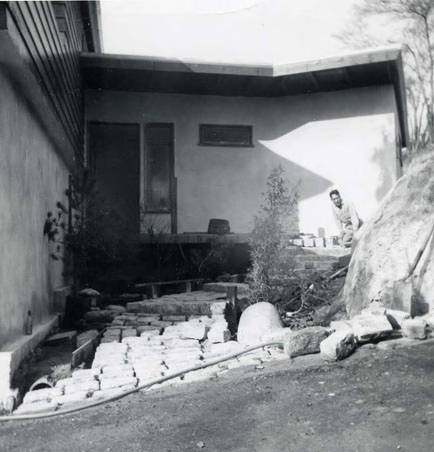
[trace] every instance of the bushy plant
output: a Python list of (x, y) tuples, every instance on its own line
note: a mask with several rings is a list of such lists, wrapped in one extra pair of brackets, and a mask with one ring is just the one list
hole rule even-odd
[(77, 176), (72, 178), (69, 187), (65, 192), (69, 204), (67, 209), (60, 201), (56, 203), (57, 213), (48, 212), (44, 227), (44, 233), (55, 247), (50, 254), (54, 260), (64, 260), (64, 276), (72, 285), (74, 290), (96, 283), (124, 260), (131, 250), (131, 243), (124, 220), (112, 209), (107, 208), (103, 200), (99, 197), (95, 187), (94, 179), (87, 172), (83, 172)]
[(267, 179), (266, 189), (260, 211), (254, 220), (254, 226), (250, 240), (251, 260), (252, 264), (249, 271), (248, 278), (252, 292), (251, 303), (265, 301), (276, 303), (287, 296), (294, 288), (294, 263), (287, 251), (291, 234), (296, 232), (298, 221), (298, 195), (296, 186), (290, 188), (288, 182), (285, 178), (283, 168), (279, 166), (273, 170)]

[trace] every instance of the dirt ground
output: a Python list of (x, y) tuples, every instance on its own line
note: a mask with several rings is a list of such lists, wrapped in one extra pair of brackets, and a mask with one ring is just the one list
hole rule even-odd
[(119, 401), (78, 413), (51, 419), (0, 424), (0, 451), (130, 451), (167, 452), (204, 450), (209, 451), (310, 451), (432, 451), (434, 442), (434, 343), (387, 351), (362, 347), (346, 361), (323, 365), (317, 355), (266, 364), (264, 369), (249, 367), (230, 371), (217, 380), (161, 389), (129, 396)]

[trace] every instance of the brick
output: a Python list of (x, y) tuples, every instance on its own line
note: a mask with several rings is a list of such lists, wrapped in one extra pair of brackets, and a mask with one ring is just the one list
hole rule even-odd
[(159, 336), (160, 334), (160, 330), (158, 329), (159, 330), (152, 329), (154, 330), (144, 331), (139, 335), (142, 337), (150, 337)]
[(321, 342), (320, 346), (320, 350), (323, 357), (329, 360), (334, 360), (334, 361), (343, 359), (350, 355), (356, 348), (356, 338), (354, 334), (349, 330), (342, 329), (342, 330), (337, 331)]
[(231, 334), (227, 327), (227, 323), (219, 322), (214, 324), (213, 324), (207, 334), (207, 337), (210, 342), (215, 343), (223, 343), (229, 341), (231, 338)]
[(90, 391), (77, 391), (75, 392), (54, 398), (52, 401), (62, 405), (83, 402), (88, 398), (89, 392)]
[(131, 364), (123, 364), (125, 365), (113, 366), (107, 366), (103, 368), (103, 372), (101, 378), (114, 377), (122, 375), (124, 377), (133, 377), (134, 375), (134, 370)]
[(357, 340), (361, 342), (374, 340), (390, 336), (394, 329), (385, 315), (370, 315), (364, 314), (353, 317), (350, 322)]
[(91, 378), (96, 379), (98, 374), (100, 374), (100, 369), (98, 368), (92, 368), (90, 369), (78, 369), (73, 371), (72, 378), (74, 380), (93, 379)]
[(221, 301), (223, 302), (216, 302), (212, 303), (210, 307), (212, 316), (213, 315), (222, 315), (224, 314), (227, 302), (225, 301)]
[(134, 377), (119, 377), (107, 378), (103, 377), (101, 380), (101, 390), (104, 390), (114, 388), (131, 385), (136, 386), (138, 380)]
[(179, 335), (181, 338), (192, 339), (202, 340), (206, 338), (207, 330), (208, 328), (203, 324), (200, 323), (196, 324), (186, 325), (182, 327)]
[(14, 414), (26, 414), (55, 411), (59, 404), (53, 400), (51, 401), (41, 401), (33, 403), (23, 404), (18, 407), (14, 412)]
[(197, 339), (192, 339), (169, 338), (165, 339), (163, 335), (161, 343), (162, 341), (163, 346), (170, 348), (187, 348), (187, 349), (191, 348), (200, 349), (200, 345)]
[(92, 400), (95, 400), (108, 399), (108, 398), (124, 394), (126, 392), (135, 388), (135, 384), (129, 384), (131, 385), (126, 385), (121, 387), (102, 390), (94, 392), (92, 396)]
[(63, 387), (58, 387), (56, 388), (47, 388), (36, 390), (30, 391), (26, 393), (23, 399), (23, 403), (27, 404), (42, 401), (48, 401), (55, 397), (63, 394)]
[(403, 320), (401, 327), (403, 336), (412, 339), (426, 339), (427, 335), (427, 331), (426, 330), (427, 324), (425, 320), (421, 318), (415, 318)]
[(119, 337), (112, 336), (109, 336), (101, 338), (101, 344), (115, 343), (119, 342)]
[[(155, 331), (158, 333), (160, 333), (161, 329), (162, 328), (150, 325), (143, 325), (137, 327), (137, 332), (140, 337), (143, 334), (141, 333)], [(144, 336), (146, 336), (145, 334)]]
[(69, 383), (64, 386), (64, 393), (67, 395), (78, 392), (84, 392), (88, 393), (94, 391), (99, 390), (100, 386), (98, 381), (94, 379), (90, 379), (88, 380), (72, 380), (72, 383)]
[(137, 330), (132, 328), (128, 329), (126, 329), (122, 331), (122, 339), (126, 338), (127, 337), (137, 337)]

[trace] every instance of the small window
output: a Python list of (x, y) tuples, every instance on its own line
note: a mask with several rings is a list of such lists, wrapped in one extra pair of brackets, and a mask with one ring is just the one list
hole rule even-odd
[(252, 126), (238, 125), (221, 125), (201, 124), (199, 127), (199, 145), (206, 146), (219, 146), (242, 147), (253, 147), (252, 138)]

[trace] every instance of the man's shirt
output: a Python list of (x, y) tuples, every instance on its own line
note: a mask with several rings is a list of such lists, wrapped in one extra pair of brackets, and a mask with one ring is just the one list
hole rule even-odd
[(334, 204), (332, 204), (333, 212), (336, 223), (341, 233), (343, 232), (344, 228), (352, 227), (353, 231), (358, 230), (360, 224), (360, 220), (358, 215), (353, 205), (349, 203), (343, 201), (340, 209)]

